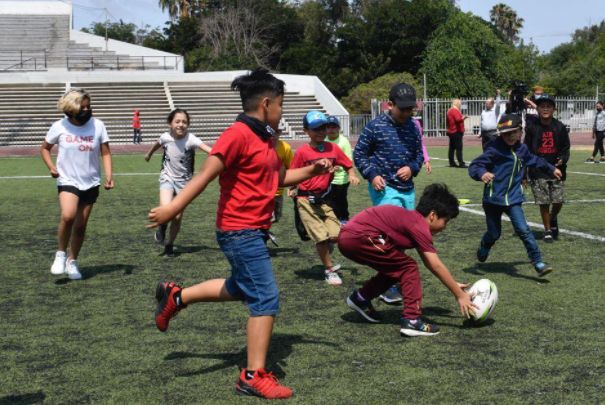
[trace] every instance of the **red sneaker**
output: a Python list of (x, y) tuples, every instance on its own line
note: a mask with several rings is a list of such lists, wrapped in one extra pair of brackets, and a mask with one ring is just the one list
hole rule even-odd
[(167, 330), (170, 319), (174, 317), (181, 309), (187, 306), (176, 302), (175, 301), (175, 293), (182, 291), (182, 287), (173, 282), (160, 282), (156, 289), (156, 299), (158, 304), (155, 315), (155, 321), (158, 329), (163, 332)]
[(236, 392), (246, 395), (256, 396), (267, 399), (285, 399), (290, 398), (293, 394), (293, 390), (280, 384), (277, 378), (270, 372), (268, 373), (263, 369), (256, 370), (252, 379), (246, 380), (246, 369), (243, 369), (240, 374), (239, 380), (236, 385)]

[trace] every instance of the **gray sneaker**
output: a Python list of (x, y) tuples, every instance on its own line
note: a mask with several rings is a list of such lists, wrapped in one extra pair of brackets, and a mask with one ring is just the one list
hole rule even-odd
[(156, 243), (160, 244), (164, 243), (167, 226), (166, 224), (159, 225), (154, 235), (154, 239)]
[(397, 284), (388, 289), (387, 291), (379, 296), (380, 299), (384, 302), (391, 305), (397, 304), (402, 302), (402, 296), (399, 290), (399, 285)]

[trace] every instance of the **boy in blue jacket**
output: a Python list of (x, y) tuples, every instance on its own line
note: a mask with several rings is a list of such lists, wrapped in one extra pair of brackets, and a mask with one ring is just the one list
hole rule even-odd
[(527, 223), (522, 207), (524, 197), (521, 183), (524, 175), (523, 165), (552, 173), (557, 179), (561, 179), (561, 171), (541, 158), (530, 153), (526, 145), (521, 143), (522, 125), (521, 116), (513, 114), (507, 114), (502, 116), (498, 124), (498, 132), (500, 136), (489, 145), (483, 154), (473, 160), (469, 168), (469, 175), (475, 180), (485, 182), (483, 201), (483, 206), (486, 218), (487, 230), (483, 236), (477, 254), (477, 259), (481, 262), (486, 262), (491, 248), (499, 238), (501, 234), (501, 219), (503, 212), (508, 215), (515, 231), (524, 244), (532, 264), (540, 277), (552, 272), (552, 267), (541, 260), (542, 256), (534, 236)]

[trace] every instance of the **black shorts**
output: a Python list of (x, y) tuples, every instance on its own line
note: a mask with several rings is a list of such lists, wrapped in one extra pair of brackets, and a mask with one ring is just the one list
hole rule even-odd
[(74, 194), (79, 197), (78, 206), (86, 205), (91, 205), (96, 202), (99, 195), (99, 186), (93, 187), (87, 190), (80, 190), (76, 187), (67, 185), (68, 186), (58, 186), (58, 193), (64, 192), (68, 192)]

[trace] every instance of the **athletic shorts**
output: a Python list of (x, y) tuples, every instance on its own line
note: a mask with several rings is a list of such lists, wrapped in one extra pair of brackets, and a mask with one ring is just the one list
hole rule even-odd
[(536, 204), (540, 205), (544, 205), (556, 203), (564, 203), (564, 182), (556, 179), (551, 179), (539, 178), (530, 180), (530, 184), (535, 201)]
[(80, 190), (76, 187), (68, 185), (58, 186), (58, 193), (65, 192), (71, 193), (79, 197), (78, 206), (90, 205), (95, 204), (99, 195), (99, 185), (86, 190)]
[(372, 185), (369, 181), (368, 186), (369, 193), (373, 206), (386, 205), (395, 205), (410, 210), (415, 210), (415, 188), (408, 191), (401, 191), (386, 185), (383, 191), (375, 191)]
[(323, 242), (330, 239), (334, 239), (338, 237), (340, 230), (340, 223), (333, 210), (330, 206), (324, 203), (320, 204), (312, 204), (305, 198), (298, 198), (297, 203), (298, 211), (302, 222), (310, 238), (316, 243)]
[(165, 174), (161, 174), (159, 179), (160, 185), (160, 189), (172, 190), (174, 194), (179, 194), (188, 182), (188, 180), (176, 180)]

